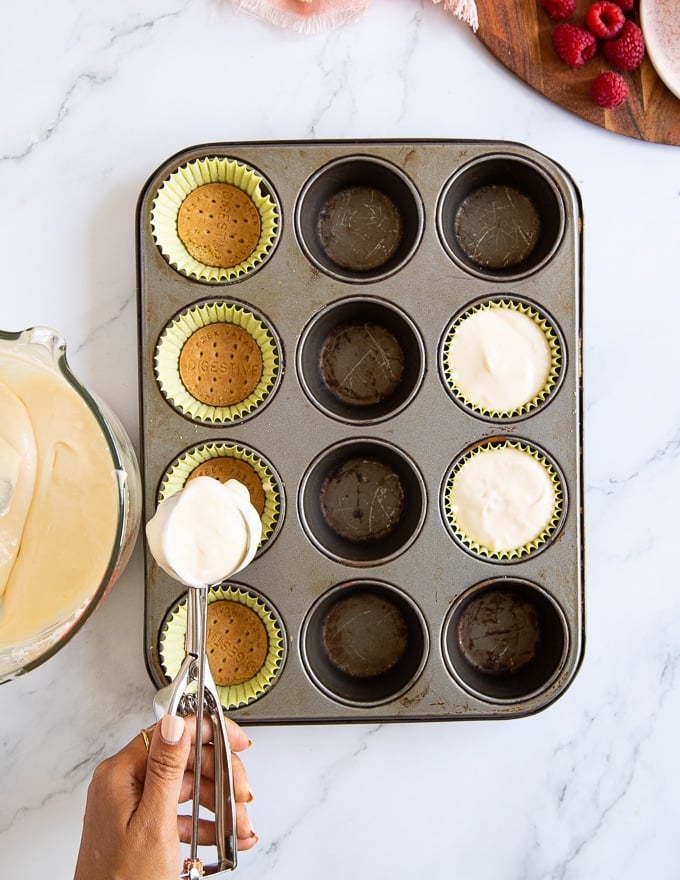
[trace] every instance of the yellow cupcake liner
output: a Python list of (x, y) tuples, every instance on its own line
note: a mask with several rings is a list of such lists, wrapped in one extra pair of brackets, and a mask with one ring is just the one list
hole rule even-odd
[[(517, 300), (504, 298), (488, 300), (477, 304), (461, 313), (448, 330), (442, 348), (442, 368), (447, 387), (451, 393), (469, 409), (486, 417), (496, 419), (508, 419), (527, 414), (541, 405), (552, 393), (558, 384), (561, 377), (564, 360), (562, 345), (552, 322), (534, 307)], [(550, 351), (550, 365), (543, 388), (533, 397), (522, 405), (509, 410), (496, 410), (485, 407), (463, 394), (457, 386), (453, 374), (451, 360), (451, 348), (458, 327), (467, 319), (477, 313), (493, 308), (517, 311), (532, 319), (543, 332)]]
[(252, 448), (242, 445), (219, 442), (198, 445), (188, 450), (176, 459), (162, 477), (157, 497), (157, 503), (165, 500), (184, 488), (188, 479), (196, 468), (204, 462), (217, 458), (224, 457), (241, 460), (250, 465), (261, 479), (265, 498), (264, 509), (261, 516), (262, 526), (262, 535), (259, 545), (260, 551), (272, 537), (280, 524), (282, 515), (282, 496), (281, 481), (271, 465)]
[[(476, 445), (457, 460), (451, 470), (446, 480), (443, 496), (446, 524), (461, 544), (472, 553), (493, 561), (509, 562), (519, 560), (538, 551), (556, 534), (563, 520), (565, 509), (566, 493), (562, 477), (549, 459), (538, 449), (522, 441), (500, 440), (488, 440)], [(460, 528), (453, 510), (453, 484), (456, 476), (467, 462), (475, 456), (488, 450), (510, 448), (521, 451), (531, 456), (543, 466), (551, 479), (554, 490), (554, 506), (552, 516), (544, 528), (533, 540), (518, 548), (494, 551), (473, 540)]]
[[(272, 250), (277, 237), (280, 223), (278, 207), (267, 190), (264, 178), (247, 166), (233, 159), (215, 157), (195, 160), (177, 169), (161, 186), (152, 204), (151, 217), (151, 229), (156, 244), (167, 261), (179, 272), (202, 281), (221, 282), (234, 280), (250, 272), (264, 261)], [(177, 229), (177, 220), (180, 207), (185, 198), (197, 188), (210, 183), (227, 183), (239, 188), (249, 196), (258, 210), (261, 220), (261, 234), (257, 246), (247, 258), (235, 266), (226, 268), (206, 265), (192, 257), (179, 237)]]
[[(216, 686), (220, 702), (224, 709), (231, 710), (250, 704), (259, 698), (273, 686), (283, 666), (284, 654), (284, 643), (281, 626), (272, 608), (255, 594), (248, 590), (226, 584), (222, 587), (212, 588), (208, 594), (208, 603), (225, 600), (243, 604), (255, 612), (265, 625), (268, 641), (268, 649), (263, 666), (256, 675), (244, 682), (231, 686)], [(160, 634), (159, 649), (162, 668), (170, 680), (174, 679), (185, 656), (187, 601), (186, 596), (171, 611)], [(191, 694), (191, 687), (186, 691)], [(194, 681), (193, 690), (197, 687)]]
[[(156, 350), (154, 361), (154, 370), (161, 392), (175, 409), (196, 421), (211, 423), (232, 422), (243, 418), (262, 405), (275, 388), (280, 374), (280, 351), (272, 331), (254, 313), (239, 305), (223, 301), (213, 301), (187, 310), (176, 316), (161, 334)], [(228, 406), (210, 406), (191, 395), (182, 382), (179, 369), (179, 359), (183, 346), (196, 330), (213, 323), (229, 323), (241, 327), (251, 335), (260, 348), (263, 365), (260, 381), (251, 394), (242, 401)]]

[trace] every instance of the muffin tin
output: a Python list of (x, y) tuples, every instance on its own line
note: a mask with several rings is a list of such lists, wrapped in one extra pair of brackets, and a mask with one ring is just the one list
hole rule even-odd
[[(137, 218), (140, 397), (146, 520), (197, 464), (220, 452), (254, 463), (269, 495), (266, 532), (255, 560), (223, 589), (241, 591), (266, 604), (283, 636), (276, 674), (261, 695), (228, 711), (242, 723), (365, 722), (517, 717), (539, 711), (563, 693), (578, 671), (584, 644), (581, 339), (581, 209), (578, 191), (567, 173), (548, 158), (522, 144), (488, 141), (374, 141), (216, 143), (191, 147), (168, 159), (153, 173), (140, 195)], [(201, 270), (171, 262), (152, 222), (159, 191), (189, 169), (227, 166), (254, 174), (269, 210), (267, 246), (246, 269), (207, 281)], [(461, 463), (484, 446), (521, 448), (549, 464), (559, 503), (545, 536), (515, 553), (489, 553), (460, 538), (448, 510), (451, 479)], [(267, 392), (251, 406), (219, 413), (178, 405), (159, 374), (159, 353), (176, 323), (214, 313), (254, 318), (271, 346)], [(499, 304), (528, 313), (545, 327), (553, 360), (549, 386), (527, 405), (502, 415), (459, 398), (447, 374), (447, 344), (462, 315)], [(184, 593), (182, 586), (163, 574), (145, 547), (145, 658), (155, 685), (167, 683), (159, 651), (160, 635)], [(345, 525), (328, 526), (327, 494), (368, 491), (381, 506), (378, 537), (366, 541), (364, 513), (350, 510)], [(360, 641), (348, 647), (378, 664), (374, 668), (336, 662), (330, 644), (347, 646), (348, 635)], [(339, 377), (356, 345), (362, 369)], [(343, 608), (351, 618), (330, 635), (327, 629)], [(379, 462), (375, 474), (353, 473), (365, 461)], [(350, 218), (354, 234), (342, 239)]]

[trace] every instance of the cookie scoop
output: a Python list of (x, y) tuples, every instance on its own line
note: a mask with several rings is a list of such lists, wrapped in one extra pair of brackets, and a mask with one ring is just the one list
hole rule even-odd
[[(195, 762), (190, 857), (186, 860), (181, 877), (196, 880), (204, 876), (204, 871), (214, 876), (235, 869), (237, 862), (236, 839), (236, 818), (231, 753), (225, 721), (216, 685), (206, 657), (207, 606), (208, 587), (219, 583), (248, 565), (256, 553), (261, 536), (261, 519), (251, 502), (248, 488), (234, 479), (223, 483), (208, 476), (193, 479), (179, 492), (160, 503), (154, 516), (147, 524), (146, 531), (149, 548), (158, 565), (171, 577), (188, 587), (186, 655), (174, 680), (158, 691), (154, 699), (154, 712), (159, 720), (163, 715), (196, 711)], [(215, 829), (217, 853), (217, 864), (205, 868), (198, 856), (198, 838), (203, 714), (206, 706), (212, 720), (215, 751)], [(196, 693), (189, 695), (186, 688), (196, 682)]]

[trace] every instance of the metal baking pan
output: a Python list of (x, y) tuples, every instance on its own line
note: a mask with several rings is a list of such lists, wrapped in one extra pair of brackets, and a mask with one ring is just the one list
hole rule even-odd
[[(146, 520), (152, 517), (168, 467), (190, 449), (220, 442), (252, 450), (270, 466), (280, 492), (277, 520), (261, 552), (234, 584), (259, 596), (277, 616), (283, 640), (278, 675), (258, 698), (229, 712), (242, 723), (366, 722), (505, 718), (530, 715), (556, 700), (575, 678), (584, 649), (581, 326), (582, 271), (582, 214), (579, 194), (569, 175), (549, 158), (519, 143), (489, 141), (368, 141), (218, 142), (191, 147), (167, 159), (151, 176), (139, 196), (137, 219), (140, 399)], [(204, 281), (178, 271), (162, 253), (152, 231), (152, 207), (162, 185), (178, 169), (203, 158), (231, 159), (256, 171), (279, 215), (271, 246), (258, 266), (231, 280)], [(161, 392), (155, 370), (156, 351), (167, 324), (181, 311), (216, 301), (242, 306), (262, 318), (270, 329), (280, 358), (265, 404), (229, 423), (203, 423), (176, 409)], [(500, 420), (460, 404), (446, 389), (441, 344), (456, 317), (473, 303), (501, 299), (530, 304), (549, 317), (558, 335), (562, 357), (559, 379), (543, 406)], [(446, 524), (446, 479), (459, 455), (476, 444), (500, 440), (540, 449), (558, 472), (564, 493), (561, 515), (549, 539), (536, 550), (511, 559), (489, 558), (471, 551)], [(331, 329), (354, 317), (386, 325), (401, 342), (404, 353), (404, 387), (390, 405), (377, 404), (360, 413), (330, 394), (318, 375), (319, 347)], [(385, 541), (353, 544), (330, 535), (319, 514), (318, 493), (329, 464), (347, 459), (347, 454), (383, 459), (401, 475), (407, 496), (401, 524)], [(323, 624), (335, 599), (352, 593), (385, 599), (400, 609), (406, 646), (397, 665), (381, 675), (359, 674), (352, 681), (329, 664), (322, 648)], [(461, 654), (455, 630), (468, 601), (493, 588), (532, 602), (540, 624), (540, 645), (529, 667), (503, 675), (472, 668)], [(528, 258), (488, 267), (453, 234), (454, 216), (466, 195), (490, 184), (527, 191), (538, 208), (541, 235)], [(358, 184), (386, 192), (399, 208), (402, 226), (399, 240), (380, 264), (358, 267), (331, 259), (319, 240), (319, 219), (330, 194)], [(167, 682), (159, 656), (159, 634), (184, 590), (159, 569), (145, 547), (145, 656), (149, 674), (157, 687)]]

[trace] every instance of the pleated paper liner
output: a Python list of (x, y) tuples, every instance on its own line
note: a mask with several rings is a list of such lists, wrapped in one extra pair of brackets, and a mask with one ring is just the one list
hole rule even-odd
[[(162, 254), (172, 267), (186, 276), (209, 282), (226, 282), (239, 279), (260, 266), (270, 255), (276, 242), (280, 226), (280, 212), (273, 195), (273, 190), (266, 180), (250, 167), (232, 159), (215, 157), (195, 160), (177, 169), (161, 186), (153, 202), (151, 213), (151, 227), (154, 240)], [(211, 266), (200, 261), (190, 254), (178, 233), (178, 215), (183, 202), (189, 194), (204, 185), (215, 183), (231, 184), (247, 195), (259, 213), (261, 227), (259, 241), (249, 255), (232, 266)]]
[[(208, 609), (213, 602), (224, 601), (238, 603), (245, 606), (255, 613), (264, 625), (267, 637), (268, 647), (263, 665), (257, 673), (244, 682), (227, 686), (216, 685), (221, 704), (227, 711), (245, 706), (257, 700), (273, 686), (283, 666), (285, 653), (283, 631), (277, 614), (271, 606), (252, 591), (238, 586), (226, 584), (222, 587), (210, 589), (208, 596)], [(162, 669), (170, 680), (175, 677), (185, 656), (187, 601), (185, 597), (171, 610), (161, 631), (159, 646)]]
[(221, 442), (203, 444), (190, 448), (176, 459), (166, 471), (161, 480), (157, 498), (158, 503), (170, 497), (183, 488), (196, 469), (204, 463), (225, 458), (247, 463), (261, 482), (264, 495), (264, 508), (261, 513), (262, 535), (259, 547), (260, 551), (276, 536), (283, 520), (283, 510), (284, 500), (281, 480), (273, 466), (255, 450), (245, 445)]
[[(234, 422), (244, 419), (264, 404), (275, 390), (281, 375), (281, 349), (273, 329), (268, 326), (264, 318), (245, 306), (227, 301), (213, 301), (189, 308), (178, 315), (166, 326), (157, 344), (154, 360), (155, 374), (162, 394), (177, 411), (196, 422), (218, 424)], [(246, 331), (258, 345), (262, 359), (262, 371), (259, 381), (253, 391), (240, 401), (229, 405), (214, 406), (196, 398), (187, 388), (180, 374), (180, 357), (183, 347), (197, 330), (218, 323), (232, 324)]]
[[(490, 561), (510, 563), (523, 559), (544, 549), (557, 534), (563, 522), (566, 511), (566, 488), (564, 480), (556, 465), (552, 462), (544, 451), (533, 445), (522, 441), (502, 438), (494, 438), (477, 443), (466, 451), (454, 462), (444, 482), (442, 492), (442, 506), (445, 523), (454, 538), (470, 553)], [(552, 511), (536, 534), (519, 546), (508, 548), (496, 549), (486, 546), (467, 533), (460, 523), (455, 507), (455, 480), (467, 463), (477, 456), (503, 449), (511, 449), (520, 451), (543, 468), (550, 481), (553, 492)]]
[[(565, 362), (565, 351), (561, 336), (555, 324), (542, 310), (532, 304), (515, 298), (501, 297), (481, 300), (468, 307), (455, 317), (445, 334), (440, 349), (440, 367), (447, 390), (462, 407), (485, 418), (496, 420), (510, 420), (526, 416), (545, 404), (558, 389), (564, 372)], [(473, 400), (459, 384), (453, 362), (453, 355), (457, 332), (468, 319), (482, 314), (490, 310), (508, 310), (526, 316), (540, 331), (545, 341), (545, 352), (548, 363), (543, 381), (538, 387), (534, 386), (525, 400), (503, 409), (491, 408), (478, 400)]]

